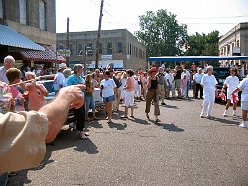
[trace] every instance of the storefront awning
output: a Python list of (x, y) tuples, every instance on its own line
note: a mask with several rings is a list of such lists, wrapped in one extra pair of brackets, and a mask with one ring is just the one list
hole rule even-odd
[(0, 25), (0, 45), (4, 45), (9, 46), (21, 48), (35, 50), (44, 51), (45, 49), (41, 46), (37, 44), (31, 40), (27, 38), (21, 34), (17, 32), (9, 27), (4, 25)]
[(31, 51), (33, 50), (25, 51), (21, 52), (21, 54), (24, 60), (34, 61), (45, 62), (66, 62), (66, 60), (60, 55), (56, 55), (56, 51), (52, 46), (44, 45), (40, 45), (45, 48), (45, 51)]

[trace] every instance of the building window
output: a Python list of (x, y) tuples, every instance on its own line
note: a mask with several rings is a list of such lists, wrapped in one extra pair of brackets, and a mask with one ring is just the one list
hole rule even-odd
[(130, 44), (129, 50), (129, 54), (132, 55), (132, 45)]
[(3, 0), (0, 0), (0, 18), (3, 18)]
[(112, 43), (107, 43), (107, 54), (110, 55), (112, 54)]
[(82, 43), (78, 43), (77, 46), (77, 54), (79, 55), (83, 55), (83, 51), (82, 48), (83, 50)]
[(240, 47), (240, 41), (238, 39), (236, 42), (237, 47)]
[(117, 53), (122, 53), (123, 51), (123, 47), (122, 42), (118, 42), (117, 45)]
[(39, 3), (39, 25), (40, 29), (45, 30), (46, 30), (46, 6), (44, 1), (40, 0)]
[(102, 54), (102, 43), (99, 43), (99, 54)]
[(75, 55), (74, 54), (73, 44), (70, 44), (69, 47), (70, 47), (71, 55)]
[(92, 43), (88, 43), (86, 47), (86, 50), (87, 56), (93, 56), (93, 49), (92, 45), (93, 47)]
[(26, 0), (19, 0), (20, 15), (20, 23), (23, 24), (27, 24), (27, 7)]

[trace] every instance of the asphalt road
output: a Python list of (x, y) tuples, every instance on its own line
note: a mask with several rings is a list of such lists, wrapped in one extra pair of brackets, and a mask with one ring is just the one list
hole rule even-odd
[[(170, 185), (174, 186), (207, 185), (214, 185), (218, 186), (225, 185), (248, 185), (248, 165), (247, 161), (248, 153), (248, 131), (239, 127), (240, 117), (235, 119), (231, 117), (223, 118), (222, 116), (224, 105), (218, 104), (214, 104), (214, 115), (216, 118), (211, 120), (199, 117), (202, 100), (166, 100), (167, 106), (161, 107), (161, 124), (156, 124), (152, 121), (147, 121), (144, 111), (145, 107), (145, 102), (138, 102), (135, 111), (135, 119), (121, 120), (119, 116), (123, 114), (123, 106), (120, 112), (114, 114), (114, 123), (108, 125), (102, 112), (97, 115), (103, 119), (96, 122), (92, 122), (88, 123), (88, 128), (90, 135), (90, 140), (84, 141), (78, 138), (78, 133), (64, 129), (56, 139), (54, 146), (47, 146), (47, 153), (45, 158), (40, 167), (30, 170), (19, 171), (18, 176), (11, 177), (9, 185), (84, 185)], [(241, 114), (239, 108), (237, 113)]]

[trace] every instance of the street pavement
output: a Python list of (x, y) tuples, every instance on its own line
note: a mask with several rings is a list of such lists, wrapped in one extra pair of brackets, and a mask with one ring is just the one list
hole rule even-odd
[[(167, 185), (171, 186), (212, 185), (216, 186), (227, 185), (233, 186), (240, 185), (248, 185), (248, 165), (247, 161), (248, 151), (248, 130), (238, 127), (241, 117), (233, 118), (231, 116), (232, 111), (229, 109), (229, 117), (222, 118), (224, 105), (218, 103), (214, 105), (214, 119), (199, 118), (201, 108), (202, 100), (189, 99), (187, 100), (166, 100), (166, 106), (161, 106), (161, 123), (156, 124), (151, 112), (150, 116), (151, 121), (147, 120), (144, 113), (145, 107), (145, 101), (137, 102), (135, 113), (135, 119), (119, 119), (123, 113), (124, 107), (121, 107), (121, 111), (114, 114), (113, 123), (107, 124), (105, 117), (103, 112), (97, 114), (102, 120), (87, 123), (88, 129), (90, 136), (90, 140), (84, 141), (78, 138), (78, 133), (71, 131), (67, 128), (63, 129), (54, 142), (54, 146), (48, 145), (46, 157), (39, 167), (29, 170), (20, 171), (18, 175), (10, 178), (9, 185), (95, 185), (99, 186), (112, 185)], [(240, 107), (237, 112), (241, 114)]]

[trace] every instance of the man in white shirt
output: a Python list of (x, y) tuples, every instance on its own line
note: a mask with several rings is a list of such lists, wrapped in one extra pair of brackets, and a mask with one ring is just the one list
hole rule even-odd
[(203, 75), (202, 70), (200, 67), (198, 70), (198, 73), (195, 74), (193, 78), (193, 79), (196, 83), (196, 89), (194, 97), (196, 100), (198, 97), (198, 93), (200, 89), (200, 99), (203, 99), (203, 89), (201, 85), (201, 80), (204, 74)]
[(60, 65), (59, 63), (59, 68), (54, 80), (54, 84), (53, 85), (55, 93), (56, 93), (62, 88), (65, 86), (65, 77), (63, 73), (64, 69), (68, 68), (67, 67), (65, 63), (61, 63)]
[(170, 72), (170, 70), (166, 70), (165, 77), (164, 78), (166, 82), (166, 98), (169, 98), (170, 94), (170, 91), (172, 91), (173, 80), (173, 76)]
[(9, 55), (5, 57), (4, 60), (4, 66), (0, 67), (0, 81), (4, 82), (8, 84), (9, 84), (9, 82), (6, 76), (6, 71), (9, 69), (14, 67), (15, 59), (11, 56)]

